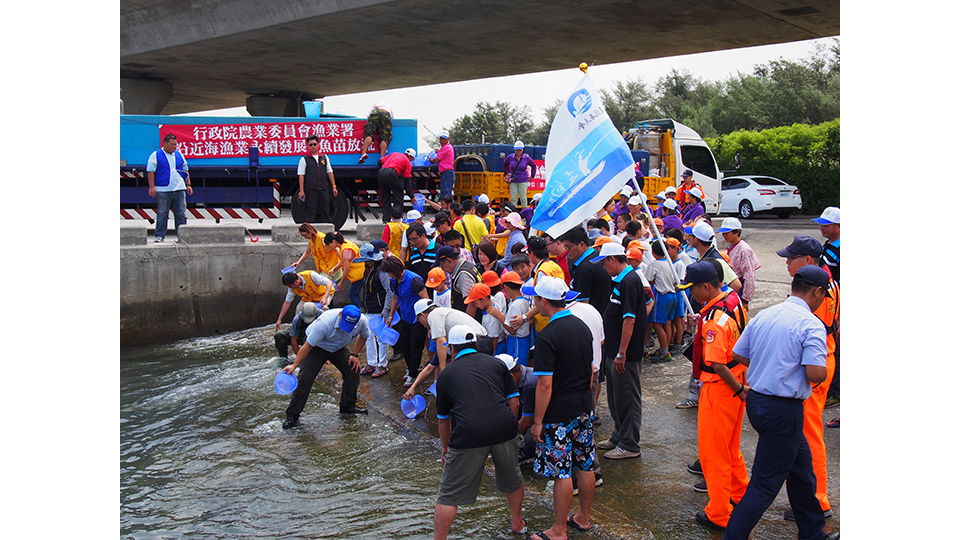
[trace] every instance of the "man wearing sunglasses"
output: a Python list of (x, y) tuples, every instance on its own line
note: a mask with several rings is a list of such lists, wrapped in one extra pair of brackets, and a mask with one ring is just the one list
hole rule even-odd
[[(334, 199), (338, 194), (332, 167), (327, 156), (319, 153), (319, 136), (311, 135), (306, 138), (308, 155), (302, 157), (298, 165), (299, 199), (304, 202), (304, 221), (310, 223), (332, 223), (330, 212), (332, 202), (331, 195)], [(326, 167), (326, 179), (322, 178), (321, 167)]]

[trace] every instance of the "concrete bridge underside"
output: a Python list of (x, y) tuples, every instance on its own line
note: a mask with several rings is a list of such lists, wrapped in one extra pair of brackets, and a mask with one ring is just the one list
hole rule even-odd
[(586, 0), (579, 2), (539, 0), (318, 0), (120, 0), (120, 78), (127, 113), (170, 114), (251, 104), (274, 107), (269, 113), (295, 115), (295, 103), (302, 99), (570, 68), (582, 62), (603, 64), (812, 39), (840, 35), (840, 0)]

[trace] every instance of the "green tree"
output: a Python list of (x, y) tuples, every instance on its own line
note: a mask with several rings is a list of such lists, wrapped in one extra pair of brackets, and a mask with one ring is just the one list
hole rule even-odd
[(628, 79), (615, 81), (611, 90), (600, 89), (602, 103), (612, 122), (621, 133), (628, 130), (641, 120), (651, 119), (657, 116), (657, 112), (652, 103), (652, 96), (642, 79), (639, 77), (635, 80)]
[(455, 120), (450, 130), (451, 139), (459, 144), (511, 144), (518, 139), (523, 140), (529, 136), (533, 130), (533, 123), (532, 114), (529, 106), (519, 107), (506, 102), (497, 101), (494, 105), (480, 100), (476, 105), (475, 111), (471, 114), (463, 116)]

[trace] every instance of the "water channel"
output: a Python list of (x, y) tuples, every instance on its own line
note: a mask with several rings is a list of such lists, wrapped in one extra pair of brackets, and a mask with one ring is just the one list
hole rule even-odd
[[(155, 348), (121, 351), (121, 538), (429, 538), (432, 534), (432, 512), (440, 474), (439, 449), (435, 439), (424, 434), (427, 427), (424, 417), (401, 424), (372, 410), (369, 416), (341, 417), (337, 410), (339, 373), (324, 371), (316, 384), (298, 429), (285, 432), (280, 428), (288, 398), (276, 394), (272, 385), (279, 366), (272, 344), (272, 328), (265, 327), (215, 337), (189, 340)], [(508, 525), (502, 500), (486, 481), (478, 503), (458, 515), (458, 532), (469, 537), (499, 537)], [(372, 396), (360, 394), (363, 401), (370, 401)]]

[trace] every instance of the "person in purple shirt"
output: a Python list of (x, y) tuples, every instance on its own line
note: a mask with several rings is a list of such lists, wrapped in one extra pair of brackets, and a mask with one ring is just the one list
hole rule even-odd
[(519, 212), (520, 217), (522, 218), (526, 227), (525, 231), (529, 234), (530, 228), (530, 224), (536, 208), (540, 199), (541, 199), (542, 193), (537, 193), (532, 197), (530, 206), (528, 206)]
[[(537, 171), (537, 166), (529, 155), (523, 153), (524, 145), (519, 139), (514, 145), (514, 154), (506, 157), (503, 162), (503, 171), (505, 176), (505, 180), (510, 184), (510, 200), (513, 205), (517, 207), (526, 207), (527, 203), (526, 192), (531, 176), (535, 176)], [(529, 176), (527, 170), (530, 166), (530, 171)]]
[(687, 206), (684, 210), (681, 219), (683, 223), (689, 223), (705, 213), (705, 206), (702, 201), (703, 197), (703, 194), (700, 189), (695, 187), (685, 192), (689, 202)]
[(662, 208), (663, 214), (662, 218), (664, 231), (669, 230), (672, 228), (676, 228), (683, 229), (683, 222), (680, 217), (677, 216), (677, 209), (678, 207), (676, 201), (668, 199), (663, 202)]

